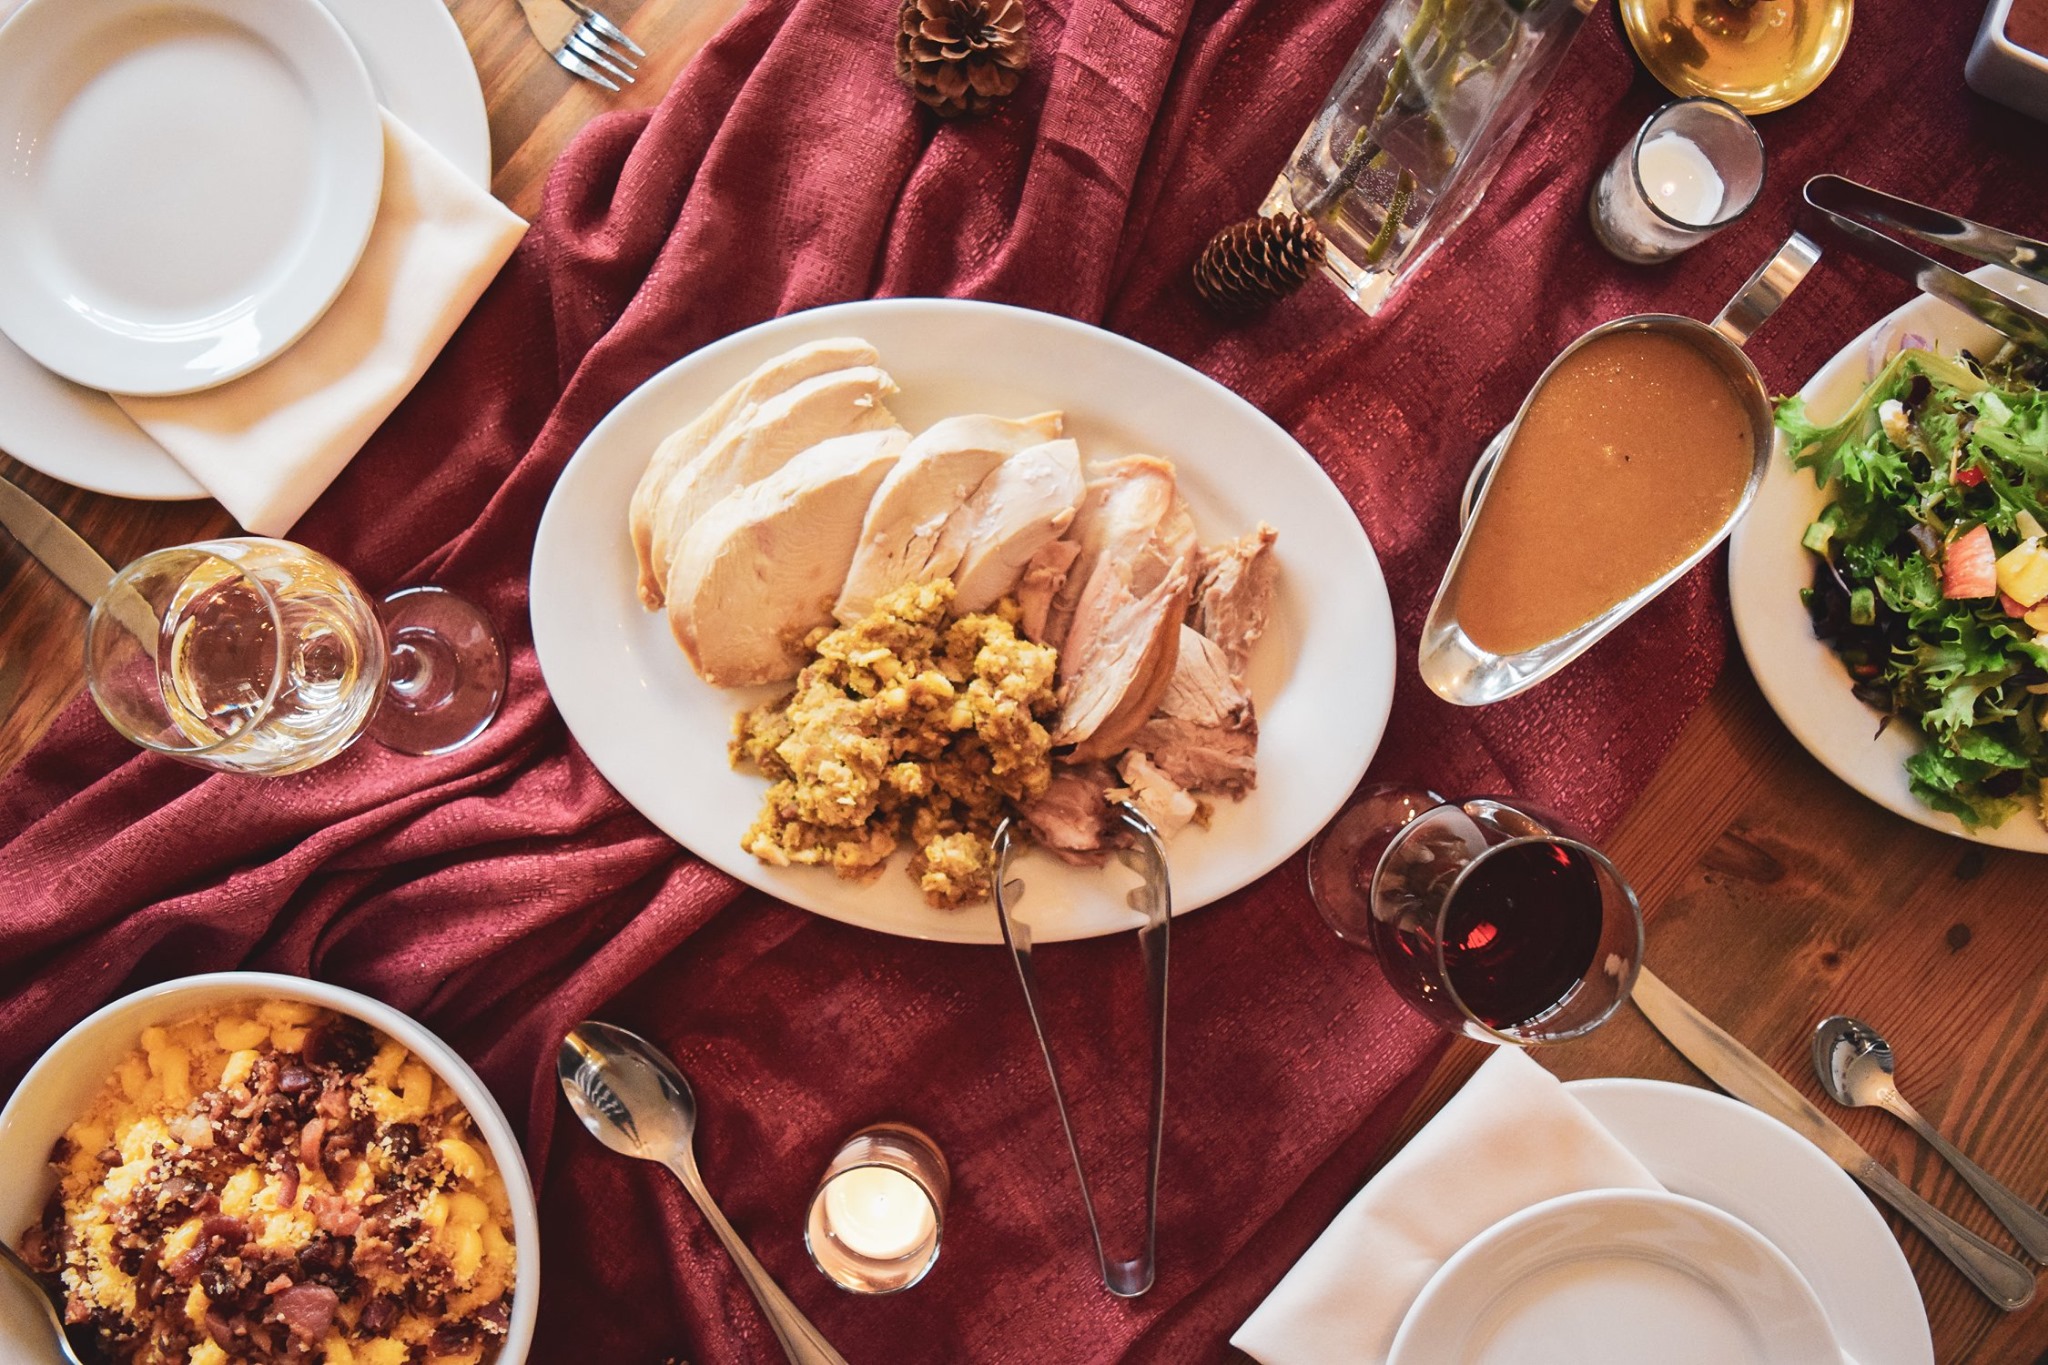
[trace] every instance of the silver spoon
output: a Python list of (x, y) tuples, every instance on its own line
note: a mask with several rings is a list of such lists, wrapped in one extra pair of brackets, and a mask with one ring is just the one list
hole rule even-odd
[(1812, 1047), (1814, 1064), (1824, 1090), (1837, 1103), (1853, 1107), (1877, 1106), (1885, 1109), (1912, 1127), (1967, 1181), (2033, 1259), (2048, 1262), (2048, 1218), (1952, 1145), (1901, 1096), (1893, 1080), (1894, 1060), (1890, 1044), (1870, 1026), (1849, 1016), (1832, 1016), (1816, 1026)]
[(63, 1326), (61, 1306), (42, 1280), (13, 1248), (0, 1238), (0, 1260), (25, 1287), (31, 1289), (37, 1302), (41, 1304), (58, 1348), (60, 1358), (68, 1365), (83, 1365), (71, 1345)]
[(595, 1137), (614, 1152), (666, 1165), (688, 1192), (737, 1266), (793, 1365), (847, 1365), (774, 1281), (713, 1202), (698, 1169), (691, 1144), (697, 1116), (695, 1097), (686, 1079), (663, 1051), (637, 1034), (599, 1021), (585, 1021), (569, 1031), (558, 1050), (557, 1075), (572, 1109)]

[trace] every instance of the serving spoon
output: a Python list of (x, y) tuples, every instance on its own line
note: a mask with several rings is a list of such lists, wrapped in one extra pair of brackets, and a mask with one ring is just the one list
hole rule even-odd
[(572, 1109), (592, 1135), (614, 1152), (664, 1165), (679, 1179), (733, 1260), (793, 1365), (847, 1365), (774, 1281), (715, 1204), (698, 1170), (692, 1144), (697, 1118), (696, 1100), (687, 1080), (666, 1054), (645, 1038), (617, 1026), (587, 1020), (568, 1031), (558, 1051), (557, 1076)]
[(1812, 1043), (1813, 1061), (1823, 1088), (1835, 1102), (1849, 1107), (1881, 1107), (1909, 1125), (1967, 1181), (2033, 1259), (2048, 1262), (2048, 1217), (1953, 1146), (1899, 1092), (1893, 1080), (1894, 1058), (1890, 1044), (1870, 1026), (1851, 1017), (1835, 1015), (1817, 1025)]
[(68, 1365), (83, 1365), (75, 1352), (64, 1329), (60, 1304), (44, 1282), (12, 1247), (0, 1238), (0, 1260), (23, 1286), (33, 1291), (36, 1301), (40, 1304), (58, 1348), (59, 1358)]

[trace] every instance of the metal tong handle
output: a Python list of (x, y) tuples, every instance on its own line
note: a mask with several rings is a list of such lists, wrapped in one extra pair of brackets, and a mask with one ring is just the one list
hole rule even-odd
[(1103, 1283), (1111, 1294), (1128, 1298), (1145, 1294), (1155, 1279), (1158, 1191), (1164, 1115), (1168, 964), (1171, 918), (1171, 895), (1162, 844), (1152, 824), (1127, 802), (1114, 808), (1126, 827), (1137, 836), (1137, 849), (1120, 850), (1118, 857), (1143, 875), (1143, 884), (1130, 893), (1131, 905), (1147, 917), (1137, 934), (1146, 977), (1147, 1002), (1156, 1021), (1148, 1145), (1145, 1226), (1142, 1250), (1132, 1260), (1110, 1260), (1039, 1002), (1033, 963), (1030, 925), (1013, 919), (1010, 903), (1023, 897), (1023, 881), (1008, 877), (1008, 862), (1017, 838), (1007, 818), (994, 834), (995, 880), (994, 899), (1003, 936), (1015, 963), (1032, 1024), (1048, 1071), (1059, 1116), (1072, 1157)]
[(1827, 212), (1851, 215), (1896, 229), (1985, 263), (2000, 265), (2048, 285), (2048, 244), (1908, 200), (1836, 175), (1826, 174), (1813, 177), (1805, 185), (1805, 198), (1810, 205)]
[[(1854, 191), (1890, 199), (1839, 177), (1821, 176), (1807, 181), (1804, 197), (1856, 254), (1927, 293), (1967, 312), (2007, 337), (2036, 347), (2048, 347), (2048, 316), (2008, 293), (1972, 279), (1837, 209), (1837, 204), (1931, 240), (1946, 240), (1903, 223), (1896, 210), (1871, 211)], [(1953, 241), (1947, 243), (1978, 259), (1988, 258)], [(2039, 249), (2041, 244), (2015, 238), (2029, 249)], [(2040, 279), (2036, 268), (2021, 272)], [(2009, 265), (2004, 259), (1995, 259), (1991, 263)]]

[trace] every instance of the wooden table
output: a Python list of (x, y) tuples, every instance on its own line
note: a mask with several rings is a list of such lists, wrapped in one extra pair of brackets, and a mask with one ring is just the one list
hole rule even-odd
[[(2048, 1050), (2048, 920), (2039, 859), (1969, 846), (1902, 821), (1858, 796), (1811, 760), (1771, 714), (1739, 660), (1731, 666), (1609, 846), (1650, 907), (1649, 958), (1663, 977), (1825, 1106), (1806, 1060), (1810, 1026), (1830, 1012), (1856, 1013), (1880, 1025), (1899, 1051), (1901, 1082), (1927, 1117), (2028, 1198), (2048, 1192), (2048, 1087), (2034, 1088)], [(698, 47), (740, 6), (735, 0), (608, 0), (606, 8), (652, 54), (636, 87), (616, 96), (562, 73), (535, 44), (512, 0), (450, 0), (483, 80), (494, 143), (494, 192), (521, 214), (535, 213), (547, 171), (565, 142), (598, 112), (654, 104)], [(14, 764), (81, 687), (83, 606), (0, 536), (0, 771)], [(1989, 1307), (1924, 1240), (1893, 1217), (1927, 1303), (1938, 1359), (1946, 1365), (2048, 1361), (2048, 1308), (2004, 1315)], [(116, 565), (152, 548), (226, 530), (231, 520), (214, 502), (143, 504), (77, 491), (0, 457), (0, 471), (60, 513)], [(1947, 1212), (2003, 1245), (2011, 1244), (1964, 1184), (1895, 1121), (1870, 1111), (1834, 1112), (1847, 1130)], [(1590, 1039), (1538, 1054), (1562, 1076), (1627, 1075), (1702, 1083), (1702, 1079), (1631, 1011)], [(1486, 1055), (1473, 1043), (1454, 1047), (1403, 1124), (1403, 1139), (1423, 1123)]]

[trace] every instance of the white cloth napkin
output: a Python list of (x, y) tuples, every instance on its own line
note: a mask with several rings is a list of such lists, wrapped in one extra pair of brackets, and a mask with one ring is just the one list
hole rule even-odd
[(1516, 1047), (1501, 1047), (1427, 1125), (1355, 1196), (1232, 1338), (1232, 1343), (1266, 1365), (1378, 1365), (1385, 1361), (1400, 1324), (1425, 1283), (1465, 1242), (1511, 1213), (1555, 1196), (1596, 1188), (1662, 1188), (1649, 1171), (1545, 1070)]
[(417, 382), (517, 245), (528, 226), (388, 112), (384, 112), (385, 167), (381, 203), (360, 264), (324, 315), (287, 351), (243, 377), (198, 393), (170, 398), (115, 396), (118, 404), (254, 534), (282, 535), (304, 514)]

